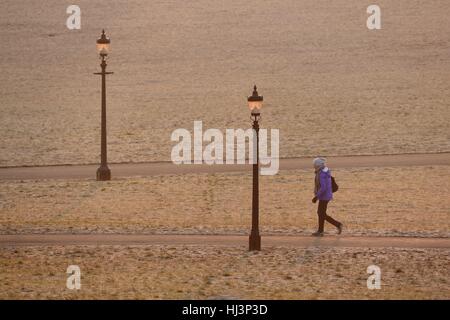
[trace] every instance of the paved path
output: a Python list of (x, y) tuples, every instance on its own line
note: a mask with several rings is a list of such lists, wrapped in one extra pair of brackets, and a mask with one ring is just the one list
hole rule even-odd
[[(210, 165), (202, 164), (175, 165), (169, 162), (154, 162), (150, 163), (134, 163), (110, 164), (113, 178), (135, 176), (146, 176), (172, 174), (203, 173), (238, 172), (251, 171), (251, 165)], [(435, 165), (450, 165), (450, 153), (438, 153), (436, 154), (409, 154), (391, 155), (357, 156), (329, 157), (328, 162), (331, 168), (381, 167), (392, 166), (412, 166)], [(62, 165), (60, 166), (20, 167), (0, 168), (0, 180), (53, 179), (94, 179), (98, 165)], [(312, 163), (312, 158), (289, 158), (287, 159), (280, 159), (280, 170), (301, 169), (311, 169)]]
[[(121, 245), (125, 246), (132, 245), (179, 245), (222, 246), (247, 246), (248, 242), (248, 236), (240, 235), (156, 235), (122, 234), (53, 234), (51, 235), (39, 234), (33, 235), (0, 235), (0, 247), (11, 246), (35, 246), (58, 245)], [(424, 238), (402, 237), (374, 237), (326, 236), (321, 238), (317, 238), (309, 236), (266, 236), (262, 235), (262, 246), (284, 246), (307, 247), (313, 246), (326, 247), (360, 247), (383, 248), (389, 247), (402, 248), (433, 248), (450, 249), (450, 238)]]

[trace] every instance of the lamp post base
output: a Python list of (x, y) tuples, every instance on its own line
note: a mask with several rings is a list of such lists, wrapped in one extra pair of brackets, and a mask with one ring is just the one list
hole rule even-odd
[(260, 251), (261, 249), (261, 236), (258, 234), (252, 232), (249, 237), (249, 251)]
[(97, 181), (106, 181), (111, 180), (111, 173), (110, 169), (106, 166), (100, 166), (97, 170), (96, 177)]

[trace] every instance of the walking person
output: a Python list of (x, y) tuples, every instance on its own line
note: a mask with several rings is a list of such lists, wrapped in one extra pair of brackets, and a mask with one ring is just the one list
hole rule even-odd
[(343, 224), (340, 222), (327, 215), (327, 208), (329, 201), (333, 200), (333, 195), (331, 173), (330, 169), (326, 165), (326, 159), (322, 158), (315, 158), (313, 161), (315, 172), (315, 180), (314, 197), (312, 200), (313, 204), (319, 201), (318, 206), (317, 215), (318, 213), (318, 231), (312, 234), (314, 236), (323, 236), (324, 230), (324, 225), (325, 221), (329, 222), (337, 228), (337, 233), (340, 234), (342, 233)]

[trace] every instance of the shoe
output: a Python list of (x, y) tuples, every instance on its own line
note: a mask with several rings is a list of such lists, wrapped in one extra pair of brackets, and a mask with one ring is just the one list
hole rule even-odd
[(337, 228), (338, 230), (337, 234), (340, 235), (342, 232), (343, 228), (343, 224), (341, 223)]
[(321, 232), (317, 231), (317, 232), (312, 233), (312, 236), (318, 237), (322, 237), (324, 235), (323, 232)]

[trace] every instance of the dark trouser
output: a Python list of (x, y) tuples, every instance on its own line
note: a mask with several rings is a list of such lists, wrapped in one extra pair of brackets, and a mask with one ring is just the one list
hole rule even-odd
[(318, 232), (323, 232), (324, 230), (324, 222), (326, 221), (330, 223), (336, 227), (338, 227), (342, 224), (340, 222), (335, 220), (326, 213), (327, 209), (327, 206), (329, 201), (319, 200), (318, 208), (317, 212), (318, 214), (319, 223), (319, 227)]

